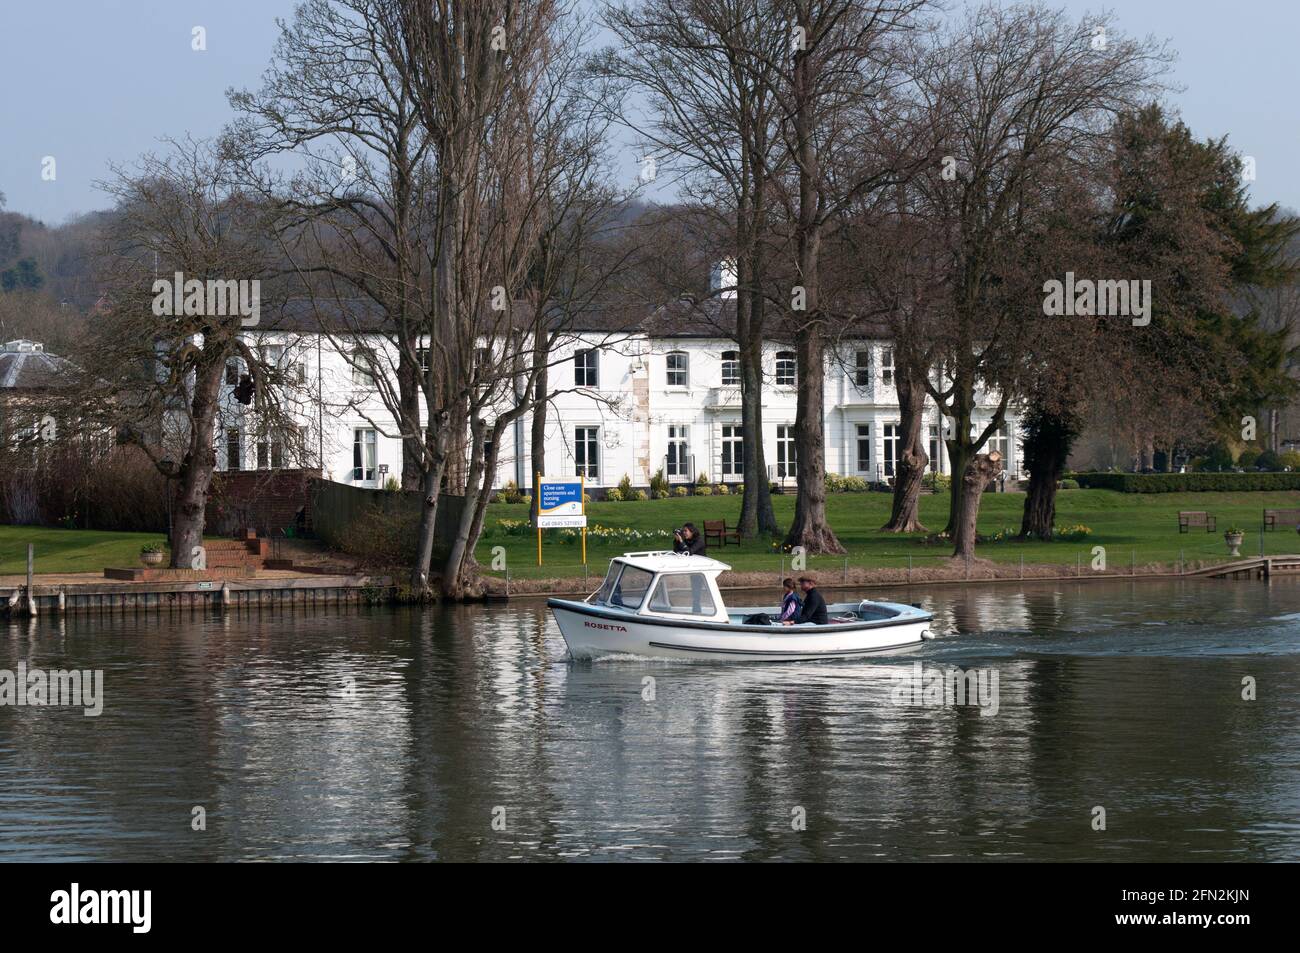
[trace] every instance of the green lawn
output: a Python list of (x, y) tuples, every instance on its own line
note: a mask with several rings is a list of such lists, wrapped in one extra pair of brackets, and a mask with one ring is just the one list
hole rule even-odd
[[(1112, 490), (1062, 490), (1058, 497), (1057, 527), (1081, 523), (1093, 531), (1085, 541), (1046, 543), (1009, 541), (981, 544), (976, 555), (997, 562), (1036, 564), (1075, 564), (1080, 555), (1087, 570), (1094, 546), (1104, 546), (1109, 569), (1180, 561), (1224, 561), (1228, 553), (1221, 533), (1234, 523), (1247, 531), (1242, 556), (1259, 554), (1263, 508), (1300, 508), (1296, 492), (1124, 494)], [(654, 535), (639, 541), (597, 540), (589, 534), (587, 552), (590, 572), (602, 574), (609, 558), (624, 551), (670, 548), (670, 529), (690, 520), (702, 528), (705, 519), (725, 518), (730, 525), (739, 516), (740, 498), (711, 496), (624, 503), (593, 503), (588, 506), (589, 524), (618, 528), (626, 527)], [(891, 498), (885, 493), (833, 494), (828, 499), (828, 520), (849, 552), (850, 565), (865, 567), (908, 566), (909, 555), (918, 569), (950, 556), (950, 545), (925, 544), (919, 536), (900, 536), (878, 532), (888, 517)], [(579, 576), (583, 573), (579, 545), (563, 543), (559, 529), (544, 532), (544, 567), (536, 567), (536, 532), (510, 536), (498, 525), (499, 520), (527, 520), (526, 505), (495, 504), (490, 507), (477, 557), (485, 569), (491, 565), (493, 546), (504, 545), (512, 577), (523, 578)], [(992, 535), (1005, 528), (1019, 532), (1024, 494), (985, 494), (978, 523), (981, 534)], [(781, 555), (766, 538), (709, 550), (739, 570), (780, 570)], [(1206, 510), (1218, 518), (1218, 531), (1178, 533), (1178, 510)], [(933, 532), (946, 525), (947, 492), (921, 498), (921, 518)], [(1293, 529), (1283, 528), (1262, 535), (1267, 554), (1300, 552), (1300, 538)], [(793, 513), (794, 495), (774, 496), (777, 520), (787, 525)], [(843, 557), (809, 558), (809, 567), (829, 573), (843, 566)]]
[(26, 574), (27, 544), (35, 546), (35, 569), (37, 573), (90, 572), (100, 573), (106, 567), (138, 567), (140, 547), (149, 541), (166, 545), (162, 534), (126, 533), (0, 525), (0, 575)]

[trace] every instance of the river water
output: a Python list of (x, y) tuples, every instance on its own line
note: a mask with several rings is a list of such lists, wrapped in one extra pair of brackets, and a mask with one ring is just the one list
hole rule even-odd
[[(73, 707), (0, 707), (0, 860), (501, 860), (514, 859), (737, 860), (1300, 860), (1300, 580), (1272, 582), (1172, 581), (917, 589), (873, 596), (921, 603), (936, 614), (937, 640), (896, 659), (777, 664), (568, 661), (557, 629), (540, 603), (443, 608), (49, 619), (0, 627), (0, 668), (103, 670), (103, 713), (94, 718)], [(944, 698), (935, 680), (956, 671), (985, 694)]]

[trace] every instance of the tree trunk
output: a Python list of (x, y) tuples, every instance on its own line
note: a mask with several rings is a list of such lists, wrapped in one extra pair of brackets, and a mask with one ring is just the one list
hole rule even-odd
[(1024, 421), (1024, 463), (1030, 474), (1029, 485), (1024, 507), (1020, 535), (1050, 541), (1053, 533), (1057, 487), (1061, 475), (1065, 470), (1073, 444), (1079, 432), (1078, 413), (1073, 407), (1053, 413), (1042, 409), (1043, 401), (1037, 401), (1032, 407)]
[(882, 531), (898, 533), (929, 532), (919, 519), (919, 502), (928, 459), (925, 449), (925, 435), (923, 431), (923, 413), (926, 396), (925, 377), (928, 369), (900, 366), (897, 370), (895, 380), (900, 410), (900, 451), (896, 471), (891, 514), (889, 521), (882, 527)]
[[(420, 523), (417, 536), (417, 547), (411, 575), (411, 588), (422, 597), (427, 596), (430, 589), (430, 575), (432, 555), (436, 529), (436, 518), (444, 467), (443, 457), (437, 452), (433, 464), (424, 474), (422, 487), (423, 499)], [(435, 448), (439, 438), (430, 433), (429, 447)]]
[(743, 536), (752, 537), (758, 534), (776, 534), (779, 530), (773, 510), (763, 443), (762, 404), (762, 335), (740, 343), (740, 370), (742, 386), (742, 410), (744, 485), (740, 526)]
[(964, 501), (961, 507), (958, 525), (954, 540), (954, 556), (969, 558), (974, 556), (977, 533), (976, 527), (981, 497), (985, 487), (1001, 470), (1001, 464), (993, 462), (987, 454), (977, 454), (970, 461), (961, 479), (961, 495)]
[(460, 598), (466, 595), (472, 582), (473, 569), (476, 565), (474, 549), (481, 531), (487, 507), (492, 495), (492, 476), (498, 459), (500, 439), (505, 427), (511, 418), (501, 416), (493, 423), (490, 453), (483, 453), (485, 421), (477, 414), (471, 426), (471, 437), (474, 448), (468, 470), (464, 508), (447, 556), (442, 577), (442, 590), (445, 597)]
[[(539, 502), (536, 491), (535, 474), (539, 473), (545, 475), (545, 442), (548, 407), (548, 377), (549, 343), (539, 344), (534, 348), (534, 364), (536, 379), (530, 432), (531, 462), (530, 472), (526, 474), (530, 488), (520, 488), (531, 497), (529, 521), (535, 527), (537, 523)], [(544, 338), (539, 329), (538, 339)]]
[(401, 411), (398, 421), (402, 434), (402, 454), (401, 489), (406, 490), (419, 490), (424, 472), (424, 463), (421, 451), (421, 429), (419, 425), (422, 386), (419, 362), (407, 356), (405, 347), (399, 347), (398, 370), (399, 406)]
[(824, 445), (824, 349), (819, 325), (814, 321), (805, 325), (797, 336), (798, 378), (795, 434), (798, 483), (795, 516), (785, 542), (787, 548), (802, 547), (807, 555), (845, 553), (836, 535), (827, 523), (825, 509), (826, 499)]
[(1034, 466), (1030, 473), (1029, 484), (1024, 506), (1020, 537), (1034, 537), (1047, 542), (1052, 539), (1055, 517), (1055, 505), (1060, 469), (1047, 461), (1041, 461)]
[(179, 474), (170, 538), (172, 568), (198, 568), (206, 563), (202, 556), (202, 542), (207, 498), (216, 464), (214, 444), (219, 392), (225, 369), (225, 357), (218, 355), (196, 368), (193, 395), (191, 399), (191, 420), (187, 449)]

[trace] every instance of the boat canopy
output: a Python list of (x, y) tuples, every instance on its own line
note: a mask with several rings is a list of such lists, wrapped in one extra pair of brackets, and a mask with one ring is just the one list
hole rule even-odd
[(609, 571), (600, 588), (588, 601), (594, 604), (650, 616), (729, 621), (717, 586), (716, 579), (721, 572), (730, 569), (729, 565), (707, 557), (656, 551), (624, 554), (611, 560)]

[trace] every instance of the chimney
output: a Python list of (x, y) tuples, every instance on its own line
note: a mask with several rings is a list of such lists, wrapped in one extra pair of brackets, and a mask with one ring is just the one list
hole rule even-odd
[(736, 295), (737, 284), (736, 259), (726, 258), (714, 265), (711, 271), (710, 282), (710, 290), (714, 292), (720, 292), (719, 297), (724, 300), (734, 299)]

